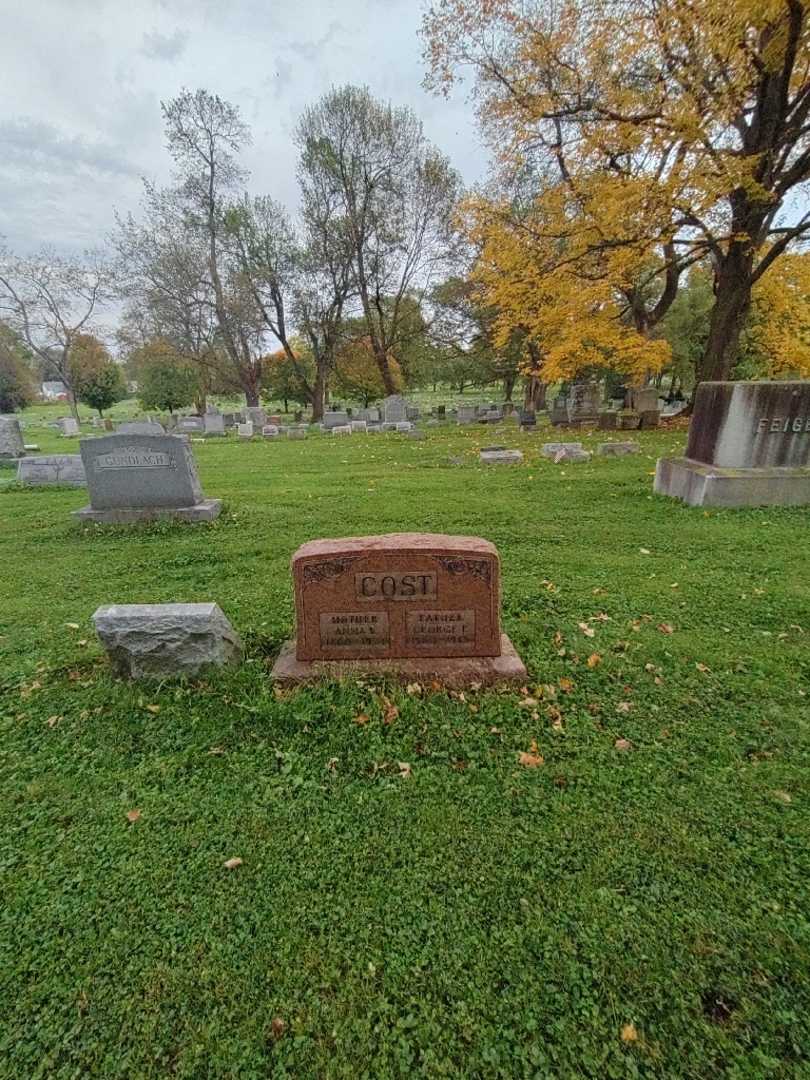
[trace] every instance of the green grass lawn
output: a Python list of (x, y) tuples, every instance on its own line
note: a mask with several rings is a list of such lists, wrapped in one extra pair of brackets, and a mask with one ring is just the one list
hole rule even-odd
[[(227, 504), (217, 524), (81, 531), (69, 518), (87, 492), (14, 489), (11, 470), (0, 471), (0, 745), (2, 812), (0, 1076), (6, 1077), (687, 1077), (780, 1078), (810, 1076), (810, 807), (808, 510), (702, 512), (651, 495), (654, 460), (683, 446), (684, 432), (642, 432), (643, 456), (560, 467), (538, 456), (546, 436), (447, 426), (414, 443), (396, 435), (243, 443), (230, 439), (193, 444), (205, 493)], [(483, 536), (497, 544), (503, 561), (503, 623), (530, 670), (527, 692), (412, 693), (367, 681), (275, 694), (267, 673), (293, 626), (289, 555), (308, 538), (422, 529)], [(131, 685), (111, 679), (88, 620), (101, 603), (216, 600), (246, 640), (244, 666), (191, 684)], [(521, 466), (480, 467), (476, 447), (494, 441), (524, 449)], [(79, 449), (42, 426), (35, 409), (25, 436), (49, 452)], [(518, 764), (535, 743), (539, 768)]]

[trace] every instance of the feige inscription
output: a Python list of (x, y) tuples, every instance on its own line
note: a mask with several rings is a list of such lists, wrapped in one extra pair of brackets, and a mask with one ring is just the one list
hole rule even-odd
[(176, 468), (175, 460), (166, 452), (150, 452), (134, 448), (116, 451), (100, 455), (96, 458), (94, 464), (96, 469), (157, 468)]
[(764, 417), (759, 420), (757, 427), (757, 433), (777, 433), (781, 434), (790, 433), (810, 433), (810, 417), (783, 418), (779, 417), (770, 418)]
[(433, 572), (368, 572), (355, 574), (355, 590), (357, 599), (364, 601), (385, 600), (403, 601), (422, 600), (435, 600), (437, 596), (437, 574)]
[(390, 641), (389, 616), (387, 612), (355, 612), (321, 613), (319, 618), (320, 640), (322, 649), (345, 649), (349, 651), (372, 648), (388, 649)]

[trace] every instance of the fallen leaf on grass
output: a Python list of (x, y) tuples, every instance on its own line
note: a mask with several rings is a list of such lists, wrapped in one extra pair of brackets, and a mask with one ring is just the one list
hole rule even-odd
[(559, 709), (553, 706), (548, 706), (546, 712), (551, 722), (552, 728), (557, 731), (563, 731), (563, 726), (562, 715)]
[(559, 679), (559, 686), (561, 690), (565, 693), (570, 693), (574, 688), (574, 682), (570, 678), (564, 677)]
[(131, 823), (135, 823), (140, 819), (141, 815), (141, 811), (138, 809), (132, 809), (126, 813), (127, 820)]
[(530, 697), (526, 697), (518, 703), (518, 708), (534, 708), (539, 704), (536, 698)]
[(160, 711), (160, 706), (156, 704), (147, 704), (145, 707), (147, 711), (153, 714), (158, 714)]
[(418, 695), (422, 693), (422, 686), (418, 683), (410, 683), (406, 685), (406, 692), (410, 695)]
[(710, 668), (706, 665), (700, 662), (696, 662), (695, 666), (698, 671), (702, 673), (710, 673)]
[(535, 768), (544, 764), (544, 760), (543, 756), (535, 753), (527, 752), (521, 752), (519, 756), (519, 764), (525, 767)]
[(779, 801), (785, 804), (789, 804), (792, 802), (792, 798), (790, 794), (784, 791), (780, 790), (775, 790), (773, 793), (774, 797)]
[(53, 715), (46, 721), (48, 728), (54, 728), (63, 719), (62, 715)]
[(404, 779), (410, 779), (412, 776), (412, 768), (409, 762), (398, 762), (399, 776)]
[(588, 657), (587, 662), (587, 667), (592, 669), (597, 667), (601, 663), (602, 657), (599, 653), (593, 653)]
[(366, 713), (361, 713), (354, 718), (353, 723), (359, 726), (363, 726), (369, 723), (369, 717)]
[(624, 1043), (635, 1043), (638, 1039), (638, 1034), (635, 1026), (632, 1022), (624, 1025), (621, 1029), (621, 1038)]
[(652, 551), (643, 547), (639, 549), (639, 553), (643, 555), (650, 555)]
[(79, 630), (79, 624), (75, 623), (67, 623), (66, 622), (65, 627), (72, 630)]
[(620, 738), (614, 741), (614, 748), (621, 751), (626, 751), (632, 749), (632, 744), (628, 739)]
[(231, 870), (237, 868), (243, 864), (243, 860), (238, 857), (234, 857), (227, 860), (223, 863), (224, 868)]
[(577, 624), (579, 628), (585, 636), (590, 638), (594, 637), (595, 633), (594, 629), (589, 626), (587, 622), (581, 622)]
[(399, 715), (399, 708), (390, 701), (385, 695), (381, 695), (380, 700), (383, 707), (383, 724), (390, 725)]
[(629, 713), (632, 708), (632, 702), (626, 701), (622, 701), (616, 704), (616, 711), (620, 713)]
[(280, 1038), (284, 1033), (286, 1029), (286, 1024), (284, 1020), (278, 1016), (273, 1018), (271, 1025), (271, 1031), (274, 1039)]
[(658, 625), (657, 629), (661, 632), (668, 635), (674, 633), (674, 628), (671, 624), (667, 623), (662, 623)]

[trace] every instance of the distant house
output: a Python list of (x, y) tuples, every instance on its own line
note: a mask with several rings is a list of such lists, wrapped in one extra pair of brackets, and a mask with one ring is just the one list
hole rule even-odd
[(67, 388), (63, 382), (59, 381), (47, 381), (42, 383), (41, 389), (42, 397), (47, 401), (63, 401), (68, 399)]

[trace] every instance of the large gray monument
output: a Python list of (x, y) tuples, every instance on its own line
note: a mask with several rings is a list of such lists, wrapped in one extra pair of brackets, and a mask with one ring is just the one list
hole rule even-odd
[(80, 448), (90, 494), (90, 506), (73, 513), (80, 521), (114, 524), (125, 524), (160, 518), (169, 518), (189, 522), (210, 521), (217, 517), (221, 509), (221, 500), (204, 499), (190, 446), (187, 439), (171, 435), (115, 435), (82, 440)]
[(655, 492), (680, 499), (692, 506), (742, 507), (810, 504), (810, 381), (780, 382), (704, 382), (697, 389), (685, 457), (658, 459), (654, 484)]

